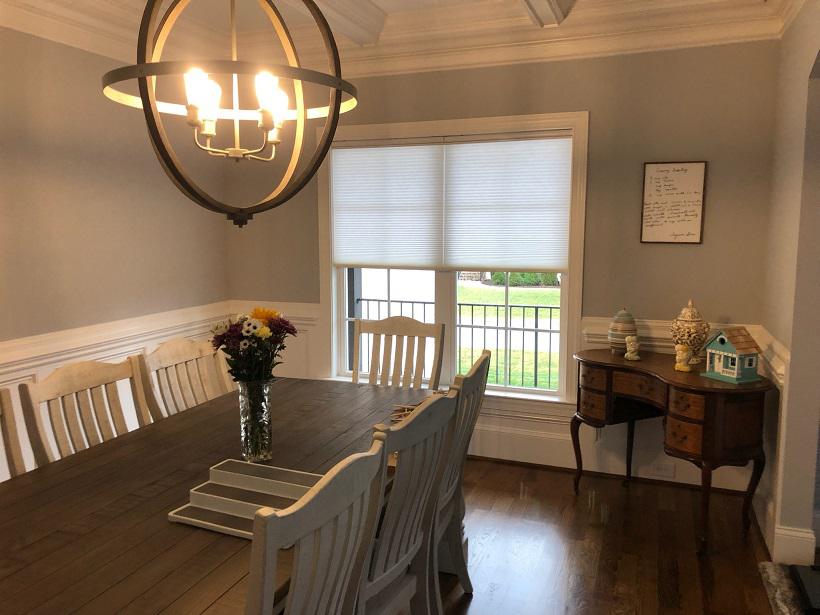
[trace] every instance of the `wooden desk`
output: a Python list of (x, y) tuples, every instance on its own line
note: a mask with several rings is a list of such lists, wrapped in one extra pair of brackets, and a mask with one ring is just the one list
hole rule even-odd
[[(167, 512), (187, 502), (189, 489), (208, 479), (209, 466), (240, 455), (238, 399), (235, 392), (1, 483), (0, 487), (0, 614), (81, 612), (88, 613), (201, 613), (210, 609), (223, 613), (244, 613), (245, 589), (243, 580), (248, 573), (250, 541), (168, 521)], [(282, 379), (274, 383), (272, 416), (274, 452), (272, 464), (312, 472), (325, 472), (347, 455), (369, 449), (373, 425), (387, 418), (395, 404), (417, 403), (427, 396), (428, 390), (407, 390), (341, 382)]]
[(769, 380), (743, 384), (726, 383), (702, 377), (697, 372), (683, 373), (674, 370), (674, 356), (642, 351), (642, 361), (628, 361), (608, 350), (589, 350), (574, 354), (579, 369), (577, 411), (571, 422), (571, 431), (577, 466), (574, 486), (577, 495), (583, 467), (579, 436), (581, 422), (596, 428), (627, 422), (626, 480), (630, 480), (635, 421), (663, 416), (665, 433), (664, 448), (666, 454), (689, 461), (701, 468), (702, 480), (701, 515), (699, 536), (701, 548), (705, 547), (708, 535), (708, 517), (712, 471), (722, 465), (744, 466), (751, 460), (755, 466), (744, 498), (742, 513), (744, 532), (748, 532), (752, 499), (765, 465), (762, 437), (765, 393), (774, 387)]

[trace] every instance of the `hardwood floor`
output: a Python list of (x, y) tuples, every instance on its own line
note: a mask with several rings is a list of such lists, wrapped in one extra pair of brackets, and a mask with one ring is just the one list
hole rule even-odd
[(467, 515), (465, 523), (469, 542), (470, 570), (476, 593), (469, 599), (451, 577), (442, 578), (447, 613), (477, 615), (547, 615), (558, 613), (620, 614), (634, 613), (770, 614), (767, 597), (757, 569), (758, 561), (769, 559), (758, 530), (754, 526), (747, 541), (741, 536), (741, 496), (713, 492), (711, 504), (711, 544), (708, 554), (700, 558), (696, 551), (696, 521), (698, 517), (699, 490), (663, 484), (635, 481), (625, 488), (619, 478), (584, 476), (579, 497), (572, 494), (572, 473), (476, 459), (468, 460), (465, 484)]

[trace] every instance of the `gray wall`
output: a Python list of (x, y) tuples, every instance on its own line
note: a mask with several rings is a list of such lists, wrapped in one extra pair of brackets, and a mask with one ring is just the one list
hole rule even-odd
[[(119, 64), (112, 60), (0, 27), (0, 144), (0, 333), (0, 340), (9, 339), (227, 299), (225, 224), (221, 218), (194, 205), (185, 199), (165, 176), (150, 147), (141, 112), (116, 105), (103, 97), (99, 81), (103, 73)], [(216, 167), (199, 169), (220, 184)]]
[[(342, 118), (344, 123), (357, 124), (590, 110), (589, 172), (583, 314), (606, 317), (626, 305), (642, 318), (671, 319), (691, 296), (711, 321), (760, 322), (763, 314), (762, 272), (765, 268), (765, 237), (770, 190), (771, 140), (777, 60), (777, 42), (763, 42), (595, 59), (362, 79), (355, 80), (360, 92), (360, 107)], [(709, 161), (703, 245), (695, 246), (639, 244), (643, 161), (705, 160)], [(260, 288), (241, 276), (235, 284), (245, 298), (318, 302), (315, 204), (312, 200), (284, 206), (281, 212), (261, 218), (246, 231), (232, 234), (231, 254), (277, 253), (275, 233), (286, 221), (295, 236), (285, 242), (292, 251), (280, 255), (299, 266), (274, 270)], [(242, 244), (244, 236), (253, 244), (260, 233), (270, 245), (252, 248)], [(261, 296), (249, 297), (247, 293), (262, 288)]]
[[(625, 304), (642, 318), (671, 318), (690, 295), (712, 321), (760, 322), (763, 317), (761, 271), (765, 269), (764, 241), (767, 216), (777, 52), (775, 41), (594, 59), (356, 80), (361, 94), (361, 107), (343, 119), (351, 124), (589, 110), (591, 119), (584, 300), (584, 315), (608, 315)], [(3, 148), (0, 189), (3, 221), (0, 274), (4, 313), (0, 340), (227, 298), (319, 302), (316, 182), (292, 202), (257, 218), (246, 229), (228, 229), (216, 215), (198, 209), (180, 195), (159, 170), (144, 132), (140, 113), (110, 103), (99, 94), (99, 76), (115, 64), (111, 60), (7, 30), (0, 30), (4, 52), (0, 65), (3, 117), (0, 138), (16, 146)], [(639, 239), (642, 163), (648, 160), (709, 160), (704, 240), (701, 246), (641, 245)], [(203, 170), (215, 180), (224, 178), (222, 166)], [(242, 263), (255, 263), (265, 269), (243, 268)], [(65, 94), (65, 107), (53, 104)]]
[(787, 346), (791, 346), (798, 230), (800, 214), (807, 101), (809, 76), (820, 44), (820, 1), (808, 0), (784, 36), (781, 43), (775, 114), (773, 181), (768, 239), (769, 253), (767, 257), (765, 307), (762, 321), (773, 335)]
[[(229, 294), (232, 299), (315, 303), (319, 303), (318, 191), (315, 179), (292, 199), (276, 209), (257, 215), (246, 227), (240, 228), (231, 225), (227, 234), (229, 268), (232, 273), (229, 279)], [(246, 204), (256, 203), (270, 191), (281, 176), (291, 152), (287, 149), (277, 153), (278, 165), (251, 163), (238, 168), (227, 178), (226, 189), (235, 202)], [(311, 152), (314, 146), (313, 127), (310, 123), (306, 135), (306, 149)], [(293, 142), (284, 137), (283, 143)]]
[(784, 36), (781, 45), (775, 144), (767, 285), (767, 300), (763, 323), (773, 334), (790, 348), (790, 363), (780, 416), (778, 439), (781, 483), (779, 487), (779, 525), (811, 529), (813, 520), (818, 419), (820, 407), (817, 385), (817, 350), (820, 345), (820, 244), (816, 239), (820, 226), (820, 70), (820, 0), (808, 0)]

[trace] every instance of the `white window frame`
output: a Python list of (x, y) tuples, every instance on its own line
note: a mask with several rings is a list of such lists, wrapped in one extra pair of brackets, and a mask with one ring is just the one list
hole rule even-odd
[[(511, 138), (532, 136), (536, 133), (548, 133), (557, 136), (571, 136), (573, 141), (569, 243), (569, 270), (562, 275), (561, 298), (562, 327), (560, 337), (559, 387), (557, 392), (543, 393), (525, 389), (497, 391), (498, 396), (551, 401), (561, 405), (560, 414), (571, 415), (577, 394), (577, 371), (573, 356), (581, 347), (581, 331), (588, 138), (588, 111), (564, 113), (366, 125), (339, 126), (334, 141), (335, 146), (387, 145), (412, 142), (441, 142), (445, 137), (474, 138)], [(344, 364), (343, 349), (339, 348), (336, 332), (344, 317), (344, 307), (338, 299), (339, 284), (344, 282), (342, 269), (335, 271), (332, 262), (332, 216), (330, 198), (330, 168), (332, 156), (328, 156), (319, 171), (319, 235), (322, 320), (327, 324), (318, 333), (328, 341), (331, 377), (346, 377), (345, 373), (338, 368)], [(441, 383), (452, 382), (455, 351), (456, 271), (436, 272), (436, 320), (446, 324), (446, 343), (443, 355)]]

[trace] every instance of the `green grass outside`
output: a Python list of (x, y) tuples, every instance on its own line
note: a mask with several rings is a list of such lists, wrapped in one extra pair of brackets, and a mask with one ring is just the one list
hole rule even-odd
[[(534, 376), (535, 351), (510, 350), (510, 386), (519, 387), (536, 388)], [(538, 390), (557, 390), (559, 382), (559, 355), (557, 351), (552, 353), (544, 352), (538, 352)], [(493, 352), (489, 373), (488, 384), (504, 385), (504, 352), (499, 350), (498, 352)], [(480, 354), (481, 348), (472, 349), (461, 347), (460, 352), (460, 363), (457, 367), (460, 373), (466, 373)], [(500, 361), (497, 371), (498, 375), (496, 378), (496, 361)], [(522, 351), (524, 355), (524, 366), (522, 372)]]
[[(509, 386), (535, 388), (539, 390), (558, 390), (559, 354), (557, 350), (551, 353), (544, 351), (538, 352), (538, 377), (537, 388), (535, 381), (535, 350), (510, 350), (510, 361)], [(527, 328), (534, 327), (535, 308), (515, 308), (514, 305), (524, 305), (554, 307), (560, 307), (560, 288), (530, 288), (510, 287), (509, 292), (510, 312), (509, 317), (511, 326), (521, 326), (523, 322)], [(457, 290), (457, 303), (471, 303), (489, 305), (503, 305), (505, 301), (505, 287), (459, 283)], [(471, 318), (475, 324), (484, 323), (493, 326), (504, 326), (504, 309), (464, 307), (459, 315), (468, 323)], [(493, 352), (488, 384), (504, 385), (504, 351)], [(458, 371), (465, 374), (480, 353), (481, 348), (461, 347)], [(558, 328), (560, 315), (559, 309), (552, 312), (554, 321), (550, 324), (547, 310), (539, 310), (538, 330)], [(496, 378), (496, 361), (498, 361), (498, 375)]]
[[(560, 288), (529, 288), (511, 287), (509, 291), (510, 305), (517, 305), (560, 306)], [(457, 301), (461, 303), (504, 304), (505, 296), (504, 287), (485, 285), (466, 285), (459, 282), (457, 290)]]

